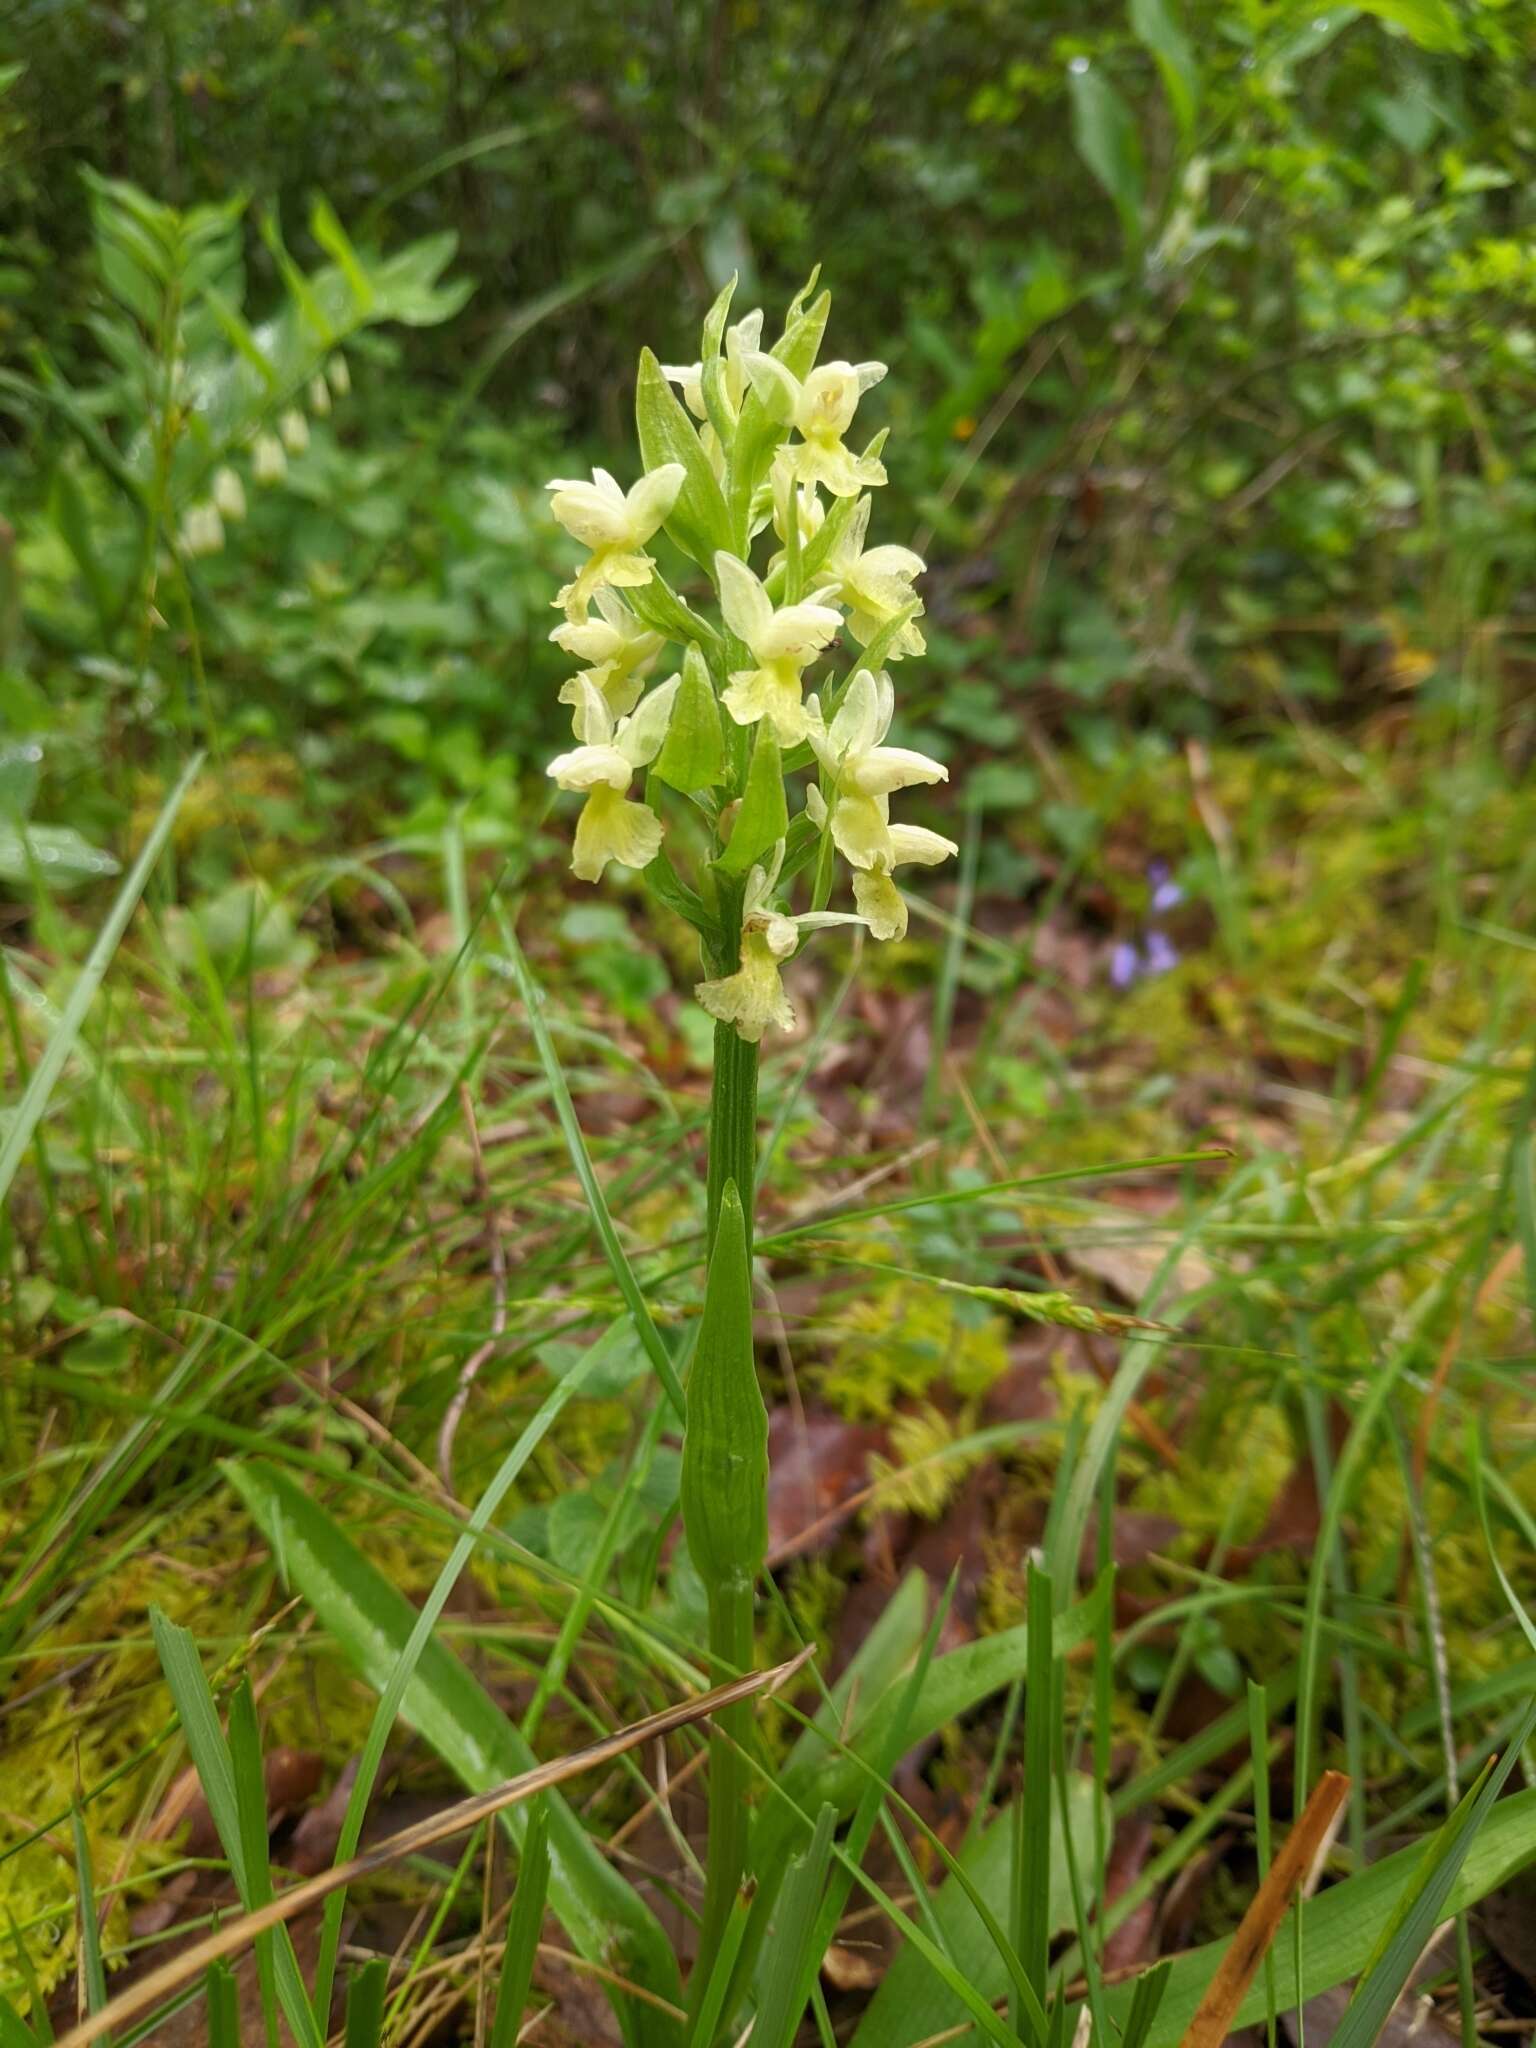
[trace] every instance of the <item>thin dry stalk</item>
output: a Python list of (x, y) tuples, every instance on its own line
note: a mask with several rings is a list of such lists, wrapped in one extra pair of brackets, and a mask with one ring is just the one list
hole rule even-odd
[(231, 1922), (161, 1966), (61, 2037), (55, 2048), (83, 2048), (156, 2006), (216, 1961), (248, 1946), (256, 1937), (330, 1895), (547, 1790), (612, 1761), (639, 1746), (761, 1694), (770, 1694), (800, 1671), (811, 1655), (809, 1648), (790, 1661), (764, 1672), (754, 1673), (666, 1709), (568, 1756), (555, 1759), (395, 1834), (364, 1853), (282, 1893), (270, 1903)]

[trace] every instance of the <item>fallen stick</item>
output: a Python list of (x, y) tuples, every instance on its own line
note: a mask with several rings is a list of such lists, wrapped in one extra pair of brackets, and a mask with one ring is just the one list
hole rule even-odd
[(1318, 1782), (1228, 1946), (1184, 2036), (1181, 2048), (1221, 2048), (1237, 2011), (1295, 1896), (1329, 1846), (1351, 1784), (1347, 1775), (1328, 1770)]

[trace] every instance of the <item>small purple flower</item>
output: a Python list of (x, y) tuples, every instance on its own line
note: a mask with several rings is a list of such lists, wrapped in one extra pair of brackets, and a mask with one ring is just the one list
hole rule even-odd
[[(1147, 926), (1135, 940), (1121, 940), (1112, 948), (1108, 976), (1114, 988), (1125, 991), (1142, 979), (1155, 977), (1169, 972), (1179, 964), (1180, 955), (1166, 933), (1153, 926)], [(1168, 864), (1157, 859), (1148, 865), (1146, 876), (1150, 889), (1150, 912), (1154, 915), (1173, 909), (1184, 900), (1184, 891), (1172, 877)]]
[(1144, 958), (1144, 972), (1149, 976), (1160, 975), (1173, 969), (1179, 963), (1179, 954), (1165, 934), (1158, 930), (1154, 929), (1147, 931)]
[(1154, 913), (1163, 912), (1173, 908), (1183, 901), (1184, 893), (1179, 884), (1173, 880), (1167, 864), (1159, 860), (1151, 863), (1147, 871), (1147, 878), (1152, 887), (1151, 908)]
[(1127, 940), (1116, 944), (1111, 954), (1110, 969), (1110, 980), (1115, 987), (1123, 990), (1129, 988), (1138, 977), (1140, 970), (1140, 956), (1136, 947)]

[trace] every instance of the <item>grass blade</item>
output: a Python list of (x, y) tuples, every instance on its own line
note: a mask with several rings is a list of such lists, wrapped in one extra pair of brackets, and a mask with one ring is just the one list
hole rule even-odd
[(574, 1169), (581, 1184), (600, 1243), (642, 1343), (679, 1421), (685, 1421), (686, 1402), (670, 1353), (656, 1325), (615, 1230), (605, 1198), (596, 1177), (553, 1040), (543, 1014), (541, 994), (532, 977), (513, 931), (503, 922), (502, 937)]
[[(636, 1749), (760, 1693), (769, 1692), (793, 1679), (807, 1660), (801, 1656), (660, 1711), (586, 1747), (529, 1770), (400, 1831), (340, 1867), (288, 1888), (265, 1906), (217, 1929), (144, 1977), (111, 2002), (103, 2014), (85, 2018), (62, 2038), (57, 2048), (87, 2048), (108, 2030), (152, 2009), (212, 1963), (247, 1948), (261, 1933), (282, 1924), (344, 1886), (381, 1872), (499, 1814), (518, 1809), (555, 1786), (608, 1765)], [(680, 2009), (670, 2001), (660, 2001), (651, 2009), (671, 2023), (682, 2017)], [(669, 2025), (667, 2040), (677, 2041), (676, 2025)]]
[[(467, 1522), (414, 1621), (381, 1693), (362, 1749), (337, 1844), (336, 1861), (345, 1862), (356, 1849), (385, 1748), (415, 1672), (442, 1613), (481, 1536), (514, 1483), (568, 1401), (579, 1392), (597, 1354), (590, 1350), (583, 1361), (551, 1388), (502, 1461)], [(328, 2011), (341, 1933), (344, 1893), (338, 1893), (327, 1905), (315, 1975), (315, 2003), (317, 2011)]]
[(531, 1804), (497, 1992), (489, 2048), (514, 2048), (528, 1999), (549, 1884), (550, 1865), (547, 1805), (542, 1797)]
[(347, 1988), (344, 2037), (345, 2048), (377, 2048), (382, 2038), (385, 2003), (389, 1972), (388, 1960), (381, 1956), (371, 1960), (352, 1976)]
[[(100, 1941), (100, 1929), (95, 1900), (89, 1843), (80, 1811), (76, 1806), (71, 1815), (77, 1887), (81, 1973), (84, 1985), (86, 2009), (94, 2015), (106, 2004), (105, 1976)], [(110, 2037), (103, 2037), (104, 2048), (110, 2048)]]
[(207, 1972), (205, 1993), (208, 2048), (241, 2048), (238, 1989), (234, 1973), (225, 1962), (211, 1964)]
[[(213, 1695), (191, 1634), (169, 1621), (159, 1609), (151, 1608), (151, 1625), (157, 1652), (209, 1810), (242, 1901), (251, 1912), (256, 1891), (271, 1884), (264, 1825), (257, 1855), (248, 1854), (247, 1837), (254, 1843), (250, 1788), (242, 1798), (234, 1755), (220, 1727)], [(285, 2020), (302, 2048), (324, 2047), (288, 1932), (282, 1928), (275, 1944), (275, 1984)], [(249, 1772), (249, 1755), (243, 1755), (241, 1769)], [(259, 1755), (255, 1766), (260, 1783)]]
[(19, 1165), (26, 1152), (151, 873), (165, 847), (183, 801), (203, 762), (200, 752), (191, 758), (161, 810), (138, 856), (120, 888), (79, 973), (56, 1026), (9, 1123), (0, 1150), (0, 1204), (6, 1200)]

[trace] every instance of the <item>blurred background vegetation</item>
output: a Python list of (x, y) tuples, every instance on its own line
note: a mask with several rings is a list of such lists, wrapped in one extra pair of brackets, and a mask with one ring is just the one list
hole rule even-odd
[[(1006, 0), (864, 0), (846, 9), (691, 0), (656, 6), (293, 4), (68, 6), (20, 0), (0, 107), (0, 484), (8, 526), (0, 623), (0, 717), (45, 748), (40, 779), (11, 770), (12, 805), (111, 846), (133, 779), (216, 722), (224, 752), (274, 751), (268, 801), (302, 790), (294, 831), (354, 808), (362, 830), (430, 824), (466, 803), (485, 836), (514, 829), (547, 731), (560, 657), (547, 645), (548, 594), (562, 558), (539, 487), (585, 457), (629, 467), (628, 396), (637, 341), (683, 355), (718, 284), (739, 271), (738, 305), (782, 303), (817, 261), (838, 295), (836, 350), (891, 361), (893, 528), (929, 556), (933, 659), (919, 713), (990, 759), (966, 779), (973, 800), (1014, 812), (1040, 799), (1048, 838), (1069, 855), (1093, 830), (1081, 797), (1040, 783), (1040, 735), (1064, 732), (1099, 756), (1207, 736), (1233, 718), (1419, 698), (1455, 706), (1469, 674), (1517, 666), (1529, 611), (1536, 280), (1526, 173), (1536, 120), (1535, 16), (1525, 0), (1402, 0), (1324, 9), (1277, 0), (1017, 8)], [(145, 619), (145, 498), (175, 405), (166, 485), (174, 523), (232, 463), (251, 511)], [(406, 270), (368, 312), (331, 305), (349, 391), (319, 419), (305, 396), (329, 356), (302, 284), (344, 249)], [(270, 490), (251, 488), (252, 439), (294, 403), (309, 412), (307, 448)], [(293, 331), (283, 390), (242, 363), (242, 326), (286, 315)], [(158, 204), (158, 283), (124, 277), (132, 199), (108, 178)]]

